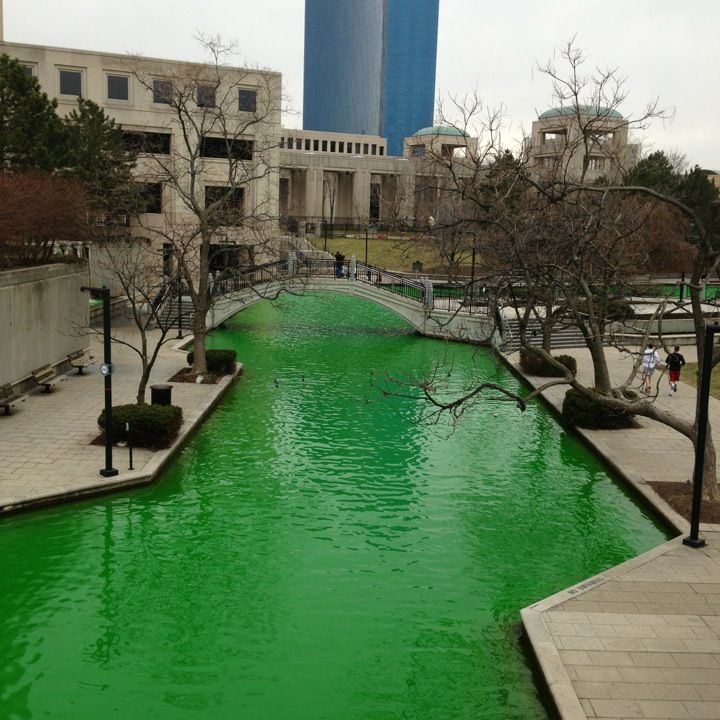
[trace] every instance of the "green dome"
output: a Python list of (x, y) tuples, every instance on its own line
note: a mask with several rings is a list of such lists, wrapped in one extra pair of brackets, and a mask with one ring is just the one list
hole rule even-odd
[[(577, 107), (582, 115), (588, 115), (603, 116), (616, 119), (621, 119), (624, 117), (616, 110), (598, 106), (581, 105)], [(575, 115), (577, 109), (573, 106), (568, 107), (552, 108), (542, 113), (538, 119), (546, 119), (569, 115)]]
[(423, 128), (414, 133), (412, 137), (419, 136), (423, 136), (427, 135), (440, 136), (469, 137), (468, 134), (457, 128), (452, 126), (440, 125), (435, 125), (429, 127)]

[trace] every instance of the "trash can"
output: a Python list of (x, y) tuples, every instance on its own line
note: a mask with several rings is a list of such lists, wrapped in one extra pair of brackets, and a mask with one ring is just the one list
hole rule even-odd
[(151, 405), (157, 405), (167, 406), (171, 405), (172, 386), (167, 384), (159, 384), (151, 386)]

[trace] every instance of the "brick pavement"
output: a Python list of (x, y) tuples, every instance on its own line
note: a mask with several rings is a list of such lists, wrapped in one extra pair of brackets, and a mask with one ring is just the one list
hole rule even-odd
[[(646, 720), (693, 719), (720, 719), (720, 526), (702, 525), (701, 530), (708, 546), (696, 550), (682, 545), (680, 537), (608, 571), (522, 610), (523, 622), (560, 715), (565, 720), (642, 718)], [(646, 483), (653, 480), (684, 482), (692, 476), (693, 445), (677, 433), (653, 421), (641, 418), (637, 429), (618, 431), (581, 431), (587, 441), (602, 454), (677, 527), (678, 531), (687, 535), (687, 523), (662, 502)], [(689, 418), (694, 414), (695, 390), (682, 382), (677, 394), (667, 397), (666, 378), (662, 378), (656, 402)], [(610, 354), (611, 373), (615, 379), (627, 375), (632, 361), (614, 352)], [(711, 399), (710, 413), (716, 444), (720, 441), (720, 401)], [(580, 375), (588, 378), (591, 368), (588, 353), (574, 349)], [(552, 388), (546, 398), (555, 407), (560, 407), (565, 388)], [(683, 352), (689, 361), (696, 359), (693, 350)]]
[[(113, 464), (121, 472), (117, 478), (107, 479), (99, 477), (98, 471), (105, 464), (104, 447), (89, 444), (99, 433), (97, 419), (104, 405), (103, 379), (99, 371), (102, 348), (101, 338), (93, 335), (86, 339), (97, 362), (80, 375), (76, 371), (66, 374), (51, 393), (34, 392), (23, 402), (18, 403), (9, 417), (0, 412), (0, 511), (6, 511), (20, 505), (40, 503), (50, 498), (59, 498), (102, 491), (115, 486), (138, 484), (147, 481), (167, 454), (137, 448), (134, 452), (134, 472), (129, 472), (127, 450), (115, 447)], [(134, 402), (139, 374), (139, 356), (123, 345), (113, 344), (113, 404)], [(182, 406), (185, 419), (182, 432), (186, 432), (226, 385), (173, 384), (173, 403)], [(185, 353), (169, 343), (163, 346), (149, 383), (166, 383), (173, 374), (186, 365)], [(129, 328), (117, 328), (121, 335), (131, 332)]]

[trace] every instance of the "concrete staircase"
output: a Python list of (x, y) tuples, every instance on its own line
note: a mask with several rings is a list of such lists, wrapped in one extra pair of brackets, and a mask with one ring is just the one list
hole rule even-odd
[(181, 327), (185, 330), (192, 330), (193, 308), (190, 297), (183, 297), (181, 307), (183, 316), (179, 319), (179, 305), (177, 297), (173, 297), (164, 303), (159, 313), (160, 324), (165, 325), (169, 324), (173, 327), (178, 327), (178, 320), (181, 319)]
[[(553, 331), (551, 345), (552, 350), (566, 348), (585, 347), (585, 341), (579, 329), (573, 326), (557, 326)], [(505, 340), (505, 348), (507, 352), (514, 352), (520, 348), (520, 342), (519, 323), (517, 318), (505, 318), (504, 336)], [(530, 345), (540, 347), (542, 343), (542, 333), (538, 321), (530, 321), (527, 334), (527, 340)]]

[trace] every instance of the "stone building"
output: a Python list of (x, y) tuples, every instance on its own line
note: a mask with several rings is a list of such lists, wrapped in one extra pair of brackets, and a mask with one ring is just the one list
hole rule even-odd
[(548, 174), (578, 181), (584, 175), (585, 181), (591, 183), (602, 176), (612, 180), (618, 179), (624, 171), (636, 164), (638, 158), (639, 146), (630, 143), (628, 137), (629, 121), (614, 109), (593, 106), (581, 105), (576, 108), (570, 106), (549, 109), (541, 114), (533, 124), (526, 148), (531, 165), (537, 173)]

